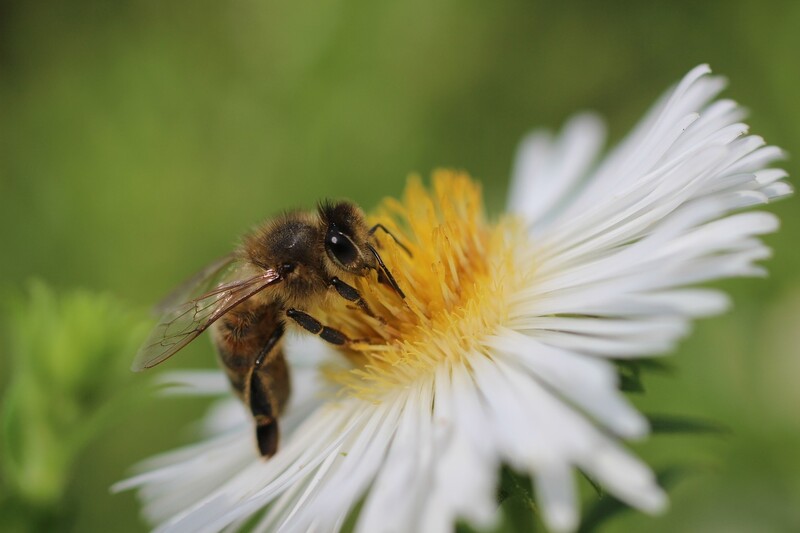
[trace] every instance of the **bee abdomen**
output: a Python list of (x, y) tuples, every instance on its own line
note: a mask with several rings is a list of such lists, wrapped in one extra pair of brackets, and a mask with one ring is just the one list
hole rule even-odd
[(281, 341), (285, 328), (280, 317), (280, 306), (277, 302), (267, 305), (256, 305), (245, 302), (242, 309), (238, 308), (229, 312), (213, 329), (218, 356), (225, 370), (232, 387), (242, 401), (250, 410), (256, 426), (256, 438), (261, 456), (270, 457), (277, 452), (279, 440), (279, 428), (278, 419), (290, 395), (289, 369), (281, 348)]

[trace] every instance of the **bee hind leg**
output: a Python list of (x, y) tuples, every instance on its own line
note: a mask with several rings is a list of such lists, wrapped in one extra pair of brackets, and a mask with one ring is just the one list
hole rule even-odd
[(279, 440), (279, 427), (277, 421), (271, 419), (263, 423), (256, 419), (256, 439), (260, 455), (265, 458), (270, 458), (277, 452)]
[(256, 424), (256, 438), (260, 454), (267, 459), (277, 452), (279, 441), (279, 430), (278, 417), (290, 394), (290, 383), (287, 365), (281, 349), (277, 345), (285, 330), (282, 321), (269, 338), (264, 347), (255, 359), (250, 376), (248, 391), (248, 401), (250, 410)]
[(268, 458), (275, 454), (278, 448), (279, 432), (275, 402), (271, 396), (270, 391), (269, 377), (263, 375), (259, 368), (254, 368), (251, 375), (249, 390), (249, 406), (256, 425), (255, 431), (258, 448), (261, 455)]

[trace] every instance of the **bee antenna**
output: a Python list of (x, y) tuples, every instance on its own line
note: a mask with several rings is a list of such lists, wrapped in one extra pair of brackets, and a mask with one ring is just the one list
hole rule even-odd
[(408, 256), (413, 258), (413, 255), (408, 247), (395, 237), (383, 224), (379, 223), (373, 226), (369, 231), (369, 235), (373, 236), (378, 229), (382, 230), (384, 232), (392, 238), (398, 246), (402, 248)]
[(376, 249), (369, 243), (365, 244), (374, 256), (379, 266), (381, 271), (392, 288), (401, 298), (405, 299), (405, 295), (399, 286), (391, 273), (384, 263), (382, 259)]

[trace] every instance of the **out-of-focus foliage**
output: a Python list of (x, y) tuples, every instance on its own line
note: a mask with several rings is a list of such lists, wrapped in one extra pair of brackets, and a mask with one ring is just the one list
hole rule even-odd
[[(115, 293), (144, 308), (205, 263), (230, 250), (237, 236), (262, 218), (291, 207), (311, 207), (322, 197), (349, 197), (367, 207), (399, 191), (408, 172), (426, 174), (437, 165), (463, 168), (483, 180), (492, 212), (501, 211), (514, 148), (521, 135), (534, 126), (558, 127), (571, 112), (591, 108), (609, 120), (612, 139), (619, 139), (662, 91), (697, 63), (706, 62), (732, 82), (727, 95), (752, 109), (752, 131), (796, 154), (800, 149), (800, 70), (796, 67), (800, 41), (800, 3), (779, 1), (547, 2), (521, 0), (376, 2), (361, 0), (191, 2), (74, 0), (70, 2), (6, 0), (0, 11), (0, 279), (12, 287), (35, 274), (61, 287), (82, 286)], [(736, 307), (725, 316), (706, 320), (668, 361), (673, 372), (646, 375), (644, 395), (631, 395), (642, 410), (712, 420), (731, 430), (728, 435), (660, 435), (635, 449), (659, 470), (680, 462), (699, 466), (673, 488), (670, 513), (654, 518), (634, 513), (617, 516), (603, 527), (607, 531), (800, 531), (800, 387), (800, 337), (800, 212), (795, 198), (770, 208), (782, 217), (783, 230), (767, 239), (776, 252), (769, 279), (725, 281)], [(133, 495), (109, 495), (107, 489), (136, 460), (191, 439), (183, 428), (203, 406), (172, 400), (142, 405), (119, 430), (89, 444), (67, 489), (76, 506), (75, 531), (142, 531)], [(200, 340), (164, 366), (213, 364), (208, 342)], [(8, 387), (8, 360), (0, 360), (0, 387)], [(794, 179), (800, 174), (796, 159), (785, 164)]]
[(2, 351), (10, 365), (0, 413), (0, 469), (2, 473), (0, 507), (5, 531), (25, 531), (34, 526), (51, 528), (59, 520), (66, 520), (71, 511), (65, 503), (65, 495), (78, 454), (112, 422), (127, 413), (124, 384), (130, 382), (130, 374), (124, 356), (134, 354), (144, 334), (142, 319), (110, 297), (79, 291), (60, 296), (40, 282), (31, 283), (26, 297), (12, 302), (3, 326), (4, 340)]

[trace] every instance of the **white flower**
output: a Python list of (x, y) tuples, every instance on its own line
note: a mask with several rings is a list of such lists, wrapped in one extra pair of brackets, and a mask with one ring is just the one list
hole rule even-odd
[[(286, 347), (293, 365), (295, 397), (283, 422), (284, 436), (280, 451), (267, 462), (258, 458), (246, 410), (229, 398), (212, 411), (207, 420), (208, 441), (150, 460), (140, 467), (142, 473), (119, 486), (139, 488), (147, 518), (162, 531), (216, 531), (254, 519), (259, 531), (336, 531), (362, 499), (356, 522), (357, 531), (451, 531), (459, 517), (483, 527), (495, 521), (498, 472), (502, 463), (532, 476), (544, 521), (552, 530), (571, 531), (579, 521), (574, 469), (581, 469), (621, 500), (648, 513), (662, 510), (667, 502), (650, 469), (627, 451), (619, 440), (645, 437), (649, 424), (621, 395), (613, 359), (647, 356), (669, 351), (687, 331), (691, 318), (724, 311), (728, 301), (720, 291), (685, 287), (722, 277), (762, 275), (765, 271), (753, 263), (770, 255), (757, 236), (776, 230), (778, 222), (771, 213), (737, 211), (791, 193), (782, 170), (765, 168), (783, 154), (747, 132), (742, 110), (733, 101), (713, 100), (725, 83), (702, 65), (691, 71), (604, 161), (596, 162), (603, 139), (603, 124), (593, 116), (574, 117), (557, 137), (535, 132), (521, 145), (510, 197), (510, 216), (490, 224), (483, 216), (479, 189), (466, 175), (437, 171), (431, 193), (412, 180), (403, 202), (388, 201), (377, 217), (412, 247), (413, 259), (384, 242), (387, 262), (408, 296), (404, 302), (383, 286), (367, 280), (358, 286), (386, 325), (348, 310), (331, 312), (325, 319), (356, 337), (381, 339), (362, 351), (339, 353), (312, 340)], [(226, 394), (227, 386), (221, 375), (180, 378), (196, 392)]]

